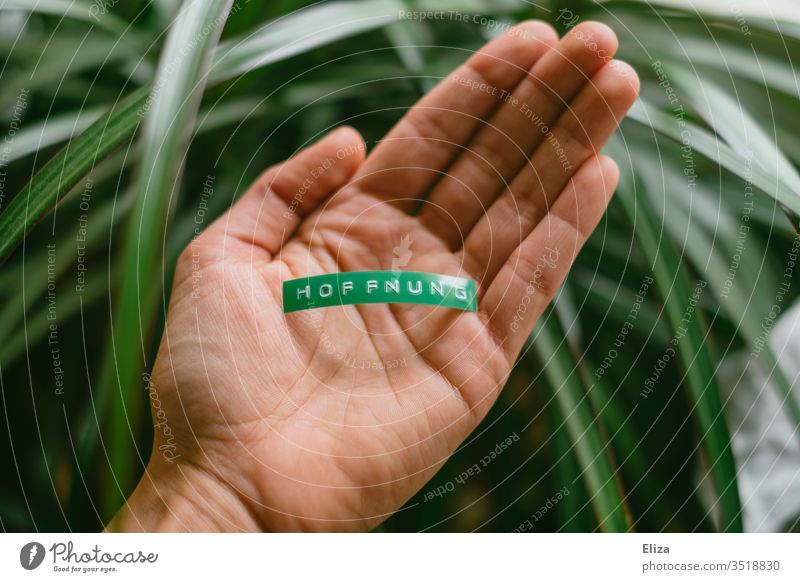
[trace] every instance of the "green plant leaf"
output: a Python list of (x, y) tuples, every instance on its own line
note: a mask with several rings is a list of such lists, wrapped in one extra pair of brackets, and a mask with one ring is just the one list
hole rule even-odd
[[(151, 87), (143, 87), (117, 103), (105, 114), (52, 158), (12, 200), (0, 217), (0, 261), (5, 260), (30, 229), (57, 204), (63, 195), (114, 149), (132, 137), (139, 127), (140, 115), (147, 103)], [(226, 41), (216, 51), (208, 77), (209, 84), (222, 82), (254, 69), (346, 37), (385, 25), (398, 17), (400, 3), (382, 0), (376, 3), (346, 2), (332, 2), (295, 13), (276, 22), (273, 29), (268, 24), (244, 38)], [(288, 25), (307, 32), (304, 36), (286, 46), (281, 46), (289, 32)], [(356, 25), (345, 26), (348, 20), (356, 18)]]
[(87, 99), (93, 88), (91, 81), (83, 81), (81, 74), (97, 75), (98, 71), (117, 70), (122, 63), (138, 57), (138, 51), (128, 45), (106, 35), (86, 34), (81, 36), (57, 37), (50, 41), (41, 38), (37, 45), (31, 48), (23, 46), (14, 49), (12, 55), (19, 51), (25, 53), (24, 63), (17, 71), (13, 68), (3, 71), (3, 82), (0, 86), (0, 106), (14, 105), (22, 89), (35, 96), (53, 93), (53, 97), (63, 94), (65, 80), (72, 79), (81, 84), (80, 99)]
[(128, 27), (126, 22), (107, 10), (102, 10), (101, 4), (87, 4), (73, 0), (35, 0), (5, 0), (0, 6), (0, 10), (19, 10), (35, 12), (70, 18), (86, 22), (105, 28), (115, 34), (125, 33)]
[[(603, 319), (607, 317), (619, 327), (627, 321), (631, 308), (635, 301), (636, 290), (623, 286), (621, 282), (612, 280), (607, 277), (590, 272), (585, 267), (575, 266), (571, 272), (570, 283), (577, 288), (576, 293), (584, 295), (584, 300), (593, 313), (602, 314)], [(649, 303), (642, 303), (639, 308), (637, 318), (640, 323), (630, 332), (634, 334), (640, 334), (643, 340), (653, 340), (665, 346), (667, 338), (662, 327), (658, 325), (659, 321), (658, 314)]]
[(777, 179), (759, 166), (753, 166), (751, 172), (746, 172), (747, 161), (746, 157), (735, 151), (715, 137), (708, 131), (686, 119), (678, 119), (646, 103), (641, 97), (628, 112), (628, 118), (633, 120), (679, 143), (687, 141), (686, 146), (724, 168), (744, 181), (750, 181), (754, 187), (774, 199), (792, 214), (791, 219), (796, 228), (800, 225), (800, 192), (795, 191), (784, 179)]
[(548, 423), (550, 443), (553, 449), (551, 466), (554, 470), (551, 480), (553, 484), (552, 491), (560, 491), (566, 487), (569, 492), (558, 504), (556, 508), (559, 514), (561, 524), (559, 531), (579, 533), (593, 531), (597, 528), (597, 523), (592, 512), (591, 498), (581, 477), (581, 472), (577, 457), (558, 406), (555, 395), (551, 393), (548, 397), (548, 401), (545, 407), (546, 418)]
[[(692, 106), (714, 130), (740, 156), (745, 160), (744, 172), (755, 163), (773, 183), (783, 182), (796, 193), (800, 193), (800, 176), (794, 166), (782, 153), (775, 142), (741, 105), (709, 79), (693, 75), (674, 64), (669, 68), (669, 75), (684, 94), (688, 95)], [(696, 229), (688, 229), (688, 234), (693, 240), (689, 240), (685, 250), (702, 272), (704, 264), (716, 271), (709, 278), (711, 286), (716, 290), (722, 306), (727, 312), (750, 347), (754, 350), (762, 335), (762, 322), (758, 312), (749, 307), (758, 286), (758, 281), (748, 281), (747, 286), (733, 285), (728, 293), (720, 286), (726, 281), (727, 262), (715, 252), (716, 248), (702, 232)], [(787, 412), (795, 426), (800, 427), (800, 406), (792, 395), (791, 386), (768, 343), (764, 342), (758, 362), (779, 390)], [(746, 278), (751, 274), (750, 269), (744, 269), (738, 276)], [(686, 224), (693, 223), (687, 215)]]
[(19, 131), (14, 138), (14, 147), (9, 149), (6, 162), (10, 163), (18, 159), (69, 139), (91, 126), (104, 113), (105, 108), (93, 107), (49, 117), (37, 123), (27, 126)]
[[(26, 264), (42, 265), (46, 263), (45, 252), (33, 257), (27, 255), (25, 261), (6, 267), (0, 276), (0, 289), (9, 296), (8, 302), (0, 311), (0, 361), (6, 366), (24, 353), (25, 342), (16, 343), (14, 336), (24, 323), (23, 314), (31, 321), (45, 318), (47, 307), (46, 302), (38, 302), (47, 285), (47, 270), (35, 271), (28, 275), (23, 274)], [(87, 237), (83, 244), (88, 250), (107, 246), (106, 238), (119, 222), (126, 217), (132, 205), (133, 191), (127, 191), (103, 203), (103, 206), (92, 212), (91, 220), (92, 228), (87, 230)], [(197, 136), (225, 125), (264, 114), (266, 108), (260, 104), (260, 99), (248, 99), (232, 100), (219, 106), (207, 108), (199, 117), (195, 132)], [(105, 181), (118, 177), (118, 172), (139, 160), (140, 156), (139, 148), (132, 144), (131, 149), (118, 151), (108, 160), (113, 162), (93, 171), (90, 176), (97, 193), (103, 189)], [(194, 216), (178, 217), (178, 223), (169, 242), (167, 266), (174, 265), (180, 252), (194, 235)], [(59, 253), (55, 274), (57, 278), (70, 266), (75, 264), (78, 251), (75, 241), (74, 232), (70, 232), (56, 243)], [(223, 211), (222, 205), (229, 202), (222, 196), (213, 198), (208, 209), (210, 215), (215, 216)], [(36, 344), (46, 333), (46, 328), (41, 328), (41, 335), (37, 335), (37, 330), (27, 329), (27, 344)], [(74, 200), (73, 194), (84, 189), (81, 182), (65, 197), (65, 205)], [(84, 295), (82, 304), (85, 308), (95, 299), (101, 298), (103, 294)], [(58, 311), (67, 320), (76, 314), (65, 308)], [(78, 435), (83, 435), (85, 431), (78, 429)], [(93, 418), (83, 422), (94, 422)], [(20, 139), (21, 131), (14, 144)]]
[(669, 70), (670, 76), (683, 93), (688, 94), (692, 105), (715, 132), (722, 137), (732, 149), (746, 160), (752, 158), (764, 172), (770, 175), (773, 182), (784, 181), (800, 198), (800, 176), (795, 168), (786, 158), (777, 146), (775, 138), (769, 136), (751, 116), (744, 107), (709, 79), (693, 75), (686, 71), (673, 65)]
[[(628, 502), (629, 496), (638, 490), (645, 492), (653, 499), (649, 508), (658, 516), (658, 523), (669, 524), (675, 518), (675, 508), (671, 506), (664, 492), (665, 484), (654, 471), (646, 450), (631, 418), (637, 412), (635, 407), (628, 413), (619, 402), (620, 386), (613, 390), (605, 382), (603, 378), (593, 378), (592, 387), (588, 393), (594, 409), (601, 413), (605, 426), (609, 426), (609, 445), (614, 451), (619, 464), (619, 471), (628, 477), (628, 482), (633, 484), (625, 489), (626, 493), (625, 501)], [(633, 522), (634, 529), (639, 518)]]
[(140, 112), (145, 115), (141, 147), (143, 152), (136, 183), (136, 195), (122, 258), (126, 281), (115, 309), (113, 341), (104, 359), (101, 384), (106, 387), (114, 386), (109, 419), (109, 461), (113, 482), (108, 484), (104, 510), (110, 513), (119, 506), (132, 483), (137, 457), (141, 464), (148, 460), (135, 452), (134, 428), (139, 425), (143, 400), (137, 387), (142, 387), (141, 374), (147, 371), (149, 364), (145, 359), (153, 330), (154, 320), (162, 293), (161, 285), (153, 283), (153, 275), (162, 272), (164, 262), (162, 241), (168, 232), (186, 152), (206, 82), (206, 73), (212, 52), (222, 31), (232, 0), (195, 0), (183, 5), (170, 30), (162, 54), (153, 90)]
[[(670, 218), (662, 211), (660, 217), (674, 240), (685, 241), (682, 250), (697, 272), (704, 274), (721, 307), (751, 350), (759, 346), (758, 363), (780, 393), (787, 414), (794, 425), (800, 428), (800, 406), (792, 395), (791, 384), (784, 373), (769, 343), (762, 340), (762, 320), (769, 314), (772, 302), (763, 300), (770, 294), (774, 297), (776, 289), (762, 283), (763, 278), (775, 281), (775, 277), (766, 277), (768, 264), (752, 261), (747, 248), (737, 251), (734, 234), (739, 232), (737, 225), (724, 224), (708, 232), (703, 227), (703, 221), (694, 216), (701, 213), (716, 214), (718, 221), (724, 214), (715, 209), (702, 207), (702, 196), (709, 197), (701, 183), (697, 185), (692, 201), (678, 195), (674, 196), (675, 202), (669, 208)], [(665, 192), (680, 192), (682, 175), (673, 165), (663, 164)], [(730, 275), (731, 259), (720, 252), (719, 244), (729, 238), (727, 246), (731, 253), (737, 253), (740, 258), (738, 268)], [(631, 155), (640, 167), (652, 166), (656, 161), (634, 148)], [(650, 176), (641, 178), (651, 192), (660, 190)], [(701, 206), (697, 211), (691, 207)]]
[(209, 83), (214, 84), (347, 37), (385, 26), (398, 19), (399, 12), (405, 7), (399, 0), (374, 0), (369, 2), (347, 1), (325, 3), (306, 10), (301, 10), (289, 15), (267, 23), (252, 33), (242, 38), (229, 40), (221, 44), (215, 55), (209, 74)]
[(529, 347), (538, 357), (546, 378), (552, 387), (561, 421), (565, 426), (581, 470), (581, 477), (585, 483), (599, 528), (604, 531), (617, 532), (629, 531), (630, 526), (626, 514), (623, 498), (618, 489), (613, 463), (608, 455), (608, 445), (604, 441), (599, 419), (592, 409), (574, 358), (565, 339), (565, 332), (552, 311), (548, 309), (542, 317), (529, 343)]
[(30, 228), (51, 210), (56, 202), (92, 170), (98, 162), (131, 137), (137, 129), (141, 120), (139, 112), (146, 102), (150, 88), (141, 88), (117, 103), (112, 109), (97, 120), (85, 131), (71, 141), (39, 171), (20, 193), (15, 196), (0, 216), (0, 260), (5, 259), (26, 235)]
[(641, 190), (642, 184), (632, 172), (632, 163), (620, 138), (616, 136), (609, 142), (608, 149), (619, 162), (627, 159), (629, 163), (620, 163), (621, 178), (616, 199), (627, 215), (634, 229), (639, 248), (652, 270), (655, 288), (661, 298), (664, 308), (662, 314), (672, 337), (670, 347), (683, 368), (684, 384), (692, 404), (692, 412), (700, 431), (700, 442), (710, 461), (710, 473), (715, 487), (722, 531), (743, 531), (742, 515), (738, 489), (736, 468), (732, 452), (729, 432), (725, 422), (715, 370), (706, 342), (707, 330), (702, 320), (699, 305), (694, 307), (691, 317), (686, 317), (695, 292), (684, 267), (670, 241), (664, 237), (656, 221), (657, 213), (651, 206), (647, 196), (636, 196), (636, 192)]

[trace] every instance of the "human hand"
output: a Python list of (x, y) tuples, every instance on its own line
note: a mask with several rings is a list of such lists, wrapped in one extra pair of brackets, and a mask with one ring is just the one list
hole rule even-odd
[[(341, 127), (287, 161), (267, 170), (233, 207), (189, 245), (178, 264), (165, 331), (152, 375), (152, 390), (159, 403), (153, 455), (143, 479), (109, 529), (226, 530), (363, 530), (372, 528), (394, 512), (428, 481), (486, 414), (502, 389), (527, 336), (563, 281), (580, 248), (599, 221), (617, 184), (616, 164), (598, 153), (638, 94), (638, 81), (631, 67), (611, 59), (617, 39), (604, 24), (582, 23), (562, 38), (541, 22), (525, 22), (485, 46), (412, 108), (365, 160), (363, 142), (355, 130)], [(283, 314), (282, 282), (299, 277), (347, 271), (398, 269), (471, 277), (479, 283), (477, 313), (418, 305), (353, 305)]]

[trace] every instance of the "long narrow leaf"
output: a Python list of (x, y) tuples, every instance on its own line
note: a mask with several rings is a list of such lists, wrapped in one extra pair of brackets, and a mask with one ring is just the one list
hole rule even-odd
[(52, 209), (58, 200), (91, 171), (97, 163), (130, 138), (136, 131), (141, 120), (139, 112), (146, 102), (149, 92), (149, 88), (141, 88), (121, 101), (77, 137), (71, 141), (54, 157), (46, 164), (11, 202), (0, 216), (0, 260), (4, 260), (26, 235), (29, 229)]
[(773, 182), (784, 182), (800, 197), (800, 176), (794, 166), (787, 160), (778, 147), (774, 137), (770, 137), (739, 103), (710, 80), (693, 75), (682, 69), (671, 67), (669, 74), (681, 91), (690, 96), (690, 102), (703, 118), (727, 143), (735, 152), (746, 159), (751, 156), (764, 172), (770, 175)]
[(648, 105), (644, 99), (639, 99), (628, 113), (628, 118), (654, 130), (680, 143), (685, 139), (682, 133), (687, 131), (691, 138), (689, 144), (692, 150), (711, 160), (744, 180), (750, 180), (754, 187), (771, 197), (793, 213), (793, 223), (797, 228), (800, 215), (800, 192), (795, 191), (783, 180), (777, 180), (758, 166), (753, 166), (749, 176), (745, 172), (747, 161), (745, 156), (741, 155), (699, 126), (687, 120), (678, 120), (666, 113)]
[[(631, 173), (629, 164), (621, 164), (622, 178), (616, 199), (627, 215), (633, 227), (640, 249), (652, 270), (655, 287), (664, 305), (663, 316), (672, 336), (671, 347), (684, 370), (684, 383), (692, 403), (692, 409), (698, 424), (702, 445), (710, 461), (710, 472), (716, 490), (722, 531), (742, 531), (742, 515), (738, 489), (736, 468), (732, 452), (729, 432), (725, 422), (715, 370), (706, 342), (707, 332), (697, 307), (690, 317), (686, 316), (694, 292), (687, 273), (670, 241), (664, 239), (654, 219), (655, 214), (646, 196), (635, 196), (641, 185)], [(618, 137), (609, 142), (609, 149), (619, 161), (627, 159), (626, 151)]]
[[(11, 201), (0, 217), (0, 261), (5, 260), (33, 225), (49, 212), (65, 194), (101, 160), (115, 148), (133, 136), (139, 125), (141, 112), (145, 106), (152, 87), (143, 87), (121, 101), (51, 159)], [(308, 32), (301, 40), (281, 49), (279, 44), (285, 40), (285, 24), (274, 30), (268, 25), (243, 39), (226, 41), (216, 52), (207, 82), (212, 84), (222, 82), (254, 69), (323, 45), (368, 30), (381, 27), (398, 18), (398, 3), (382, 1), (378, 3), (344, 2), (332, 2), (297, 13), (277, 22), (284, 23), (291, 18), (292, 26)], [(357, 5), (360, 25), (356, 26), (344, 26), (345, 18), (353, 18)], [(324, 10), (325, 18), (318, 18), (319, 10)], [(335, 18), (340, 13), (345, 16)]]
[(109, 444), (111, 471), (116, 487), (108, 486), (104, 509), (111, 512), (118, 506), (131, 483), (135, 465), (133, 429), (138, 423), (142, 405), (141, 391), (135, 388), (141, 385), (141, 374), (148, 364), (145, 359), (149, 348), (153, 322), (161, 295), (161, 287), (153, 284), (153, 274), (164, 266), (162, 240), (169, 228), (173, 204), (178, 191), (184, 156), (205, 85), (207, 66), (227, 16), (232, 0), (195, 0), (183, 5), (169, 33), (152, 94), (145, 105), (146, 117), (142, 139), (143, 154), (136, 185), (135, 205), (123, 255), (127, 284), (122, 287), (113, 328), (113, 339), (101, 377), (104, 387), (117, 386), (112, 402)]
[(84, 109), (80, 111), (57, 115), (47, 118), (40, 122), (26, 127), (18, 132), (14, 140), (14, 146), (9, 152), (6, 162), (10, 163), (18, 159), (69, 139), (90, 127), (103, 113), (103, 109), (94, 107)]
[(581, 471), (581, 475), (589, 492), (597, 521), (602, 531), (621, 532), (628, 531), (630, 525), (627, 518), (623, 499), (618, 490), (614, 467), (608, 455), (609, 451), (599, 427), (600, 420), (592, 410), (574, 359), (564, 338), (565, 332), (552, 312), (547, 310), (532, 337), (531, 344), (540, 361), (546, 376), (553, 388), (558, 410), (571, 440)]
[[(772, 302), (763, 301), (761, 293), (771, 292), (774, 298), (775, 290), (770, 290), (761, 281), (765, 274), (763, 265), (748, 263), (749, 255), (746, 248), (739, 252), (741, 264), (734, 274), (735, 278), (731, 279), (729, 273), (730, 260), (722, 254), (712, 238), (722, 239), (726, 236), (716, 231), (707, 233), (702, 230), (702, 221), (696, 219), (685, 200), (678, 200), (670, 209), (673, 216), (670, 221), (662, 212), (661, 216), (674, 239), (685, 240), (684, 251), (697, 272), (706, 273), (710, 288), (714, 291), (721, 306), (751, 350), (759, 349), (758, 362), (767, 376), (772, 380), (771, 384), (778, 388), (786, 412), (794, 425), (800, 427), (800, 406), (793, 396), (791, 384), (779, 364), (776, 356), (769, 343), (763, 341), (763, 319), (769, 312)], [(677, 191), (680, 180), (674, 167), (667, 165), (664, 169), (668, 191)], [(653, 161), (635, 151), (633, 157), (642, 166), (651, 165)], [(738, 233), (738, 228), (724, 227), (720, 229), (725, 233)], [(701, 184), (696, 191), (700, 198), (703, 188)]]
[(266, 24), (258, 30), (244, 38), (226, 41), (217, 49), (209, 75), (209, 83), (213, 84), (296, 55), (343, 38), (385, 26), (395, 21), (405, 5), (397, 0), (373, 0), (369, 2), (350, 1), (332, 2), (320, 5), (312, 9), (300, 11)]
[[(742, 106), (710, 80), (693, 75), (674, 64), (669, 70), (669, 75), (684, 94), (688, 95), (692, 105), (709, 125), (728, 143), (735, 152), (749, 162), (746, 167), (755, 163), (766, 174), (770, 176), (773, 183), (783, 182), (800, 194), (800, 176), (795, 168), (782, 153), (775, 142), (748, 113)], [(752, 309), (748, 309), (751, 299), (745, 296), (739, 286), (734, 286), (721, 304), (727, 309), (751, 348), (755, 348), (762, 332), (760, 319)], [(791, 386), (769, 345), (764, 343), (759, 360), (766, 374), (774, 380), (773, 385), (780, 390), (782, 399), (793, 424), (800, 427), (800, 406), (792, 395)], [(708, 257), (705, 249), (715, 249), (708, 241), (692, 241), (699, 244), (687, 244), (687, 252), (700, 264), (715, 261), (717, 269), (723, 276), (710, 278), (712, 287), (722, 293), (720, 286), (725, 280), (726, 266), (723, 260), (713, 253)], [(690, 233), (696, 238), (703, 236), (696, 229)]]
[(75, 19), (94, 24), (107, 29), (116, 34), (124, 33), (128, 27), (126, 22), (98, 4), (88, 4), (71, 0), (4, 0), (0, 5), (0, 10), (20, 10), (36, 12)]

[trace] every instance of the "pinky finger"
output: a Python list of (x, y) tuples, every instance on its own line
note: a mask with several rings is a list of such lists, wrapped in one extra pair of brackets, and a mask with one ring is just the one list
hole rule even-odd
[(502, 341), (502, 347), (510, 361), (514, 361), (537, 321), (560, 287), (584, 243), (600, 221), (619, 180), (619, 171), (614, 161), (604, 156), (594, 156), (583, 163), (570, 182), (558, 197), (548, 213), (509, 258), (482, 298), (479, 307), (495, 337)]

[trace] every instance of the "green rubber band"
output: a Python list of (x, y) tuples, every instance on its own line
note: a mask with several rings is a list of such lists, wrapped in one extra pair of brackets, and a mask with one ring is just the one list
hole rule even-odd
[(477, 311), (476, 282), (466, 278), (424, 272), (392, 271), (362, 271), (329, 274), (290, 280), (283, 283), (284, 314), (302, 310), (340, 305), (386, 303), (421, 304), (453, 308), (468, 311)]

